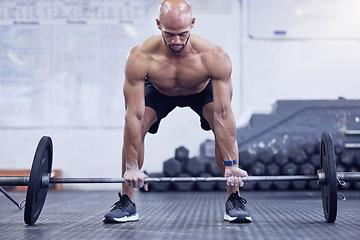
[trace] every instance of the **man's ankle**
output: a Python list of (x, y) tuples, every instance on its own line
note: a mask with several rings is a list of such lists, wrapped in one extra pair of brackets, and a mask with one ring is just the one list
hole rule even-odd
[(239, 190), (234, 190), (232, 191), (227, 191), (227, 200), (229, 198), (231, 194), (236, 193), (240, 196), (240, 194)]
[(132, 193), (122, 192), (122, 196), (125, 195), (127, 195), (129, 198), (131, 202), (135, 204), (134, 194)]

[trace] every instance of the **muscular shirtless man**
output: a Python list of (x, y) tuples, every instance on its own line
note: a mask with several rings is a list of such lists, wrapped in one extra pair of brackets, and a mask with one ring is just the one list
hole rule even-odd
[(159, 17), (156, 22), (161, 34), (147, 39), (139, 46), (134, 47), (129, 53), (125, 69), (125, 81), (123, 89), (124, 93), (126, 110), (122, 159), (122, 172), (126, 182), (122, 187), (122, 196), (119, 192), (120, 201), (116, 202), (110, 213), (105, 214), (103, 221), (107, 223), (135, 221), (139, 219), (134, 200), (134, 188), (148, 188), (148, 184), (144, 184), (144, 180), (147, 176), (141, 171), (144, 159), (144, 138), (147, 132), (156, 133), (161, 119), (176, 107), (190, 107), (200, 116), (201, 126), (204, 130), (212, 130), (215, 137), (215, 149), (216, 161), (224, 176), (228, 178), (224, 220), (232, 222), (251, 222), (251, 217), (244, 205), (247, 201), (239, 195), (239, 187), (243, 184), (241, 177), (247, 176), (247, 172), (238, 168), (238, 149), (236, 139), (236, 128), (234, 116), (231, 107), (232, 88), (231, 77), (232, 66), (229, 56), (221, 48), (198, 36), (189, 34), (195, 23), (190, 4), (184, 0), (166, 0), (161, 3)]

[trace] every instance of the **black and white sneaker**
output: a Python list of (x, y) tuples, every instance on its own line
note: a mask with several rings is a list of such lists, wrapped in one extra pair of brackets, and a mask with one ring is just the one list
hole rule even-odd
[(250, 223), (252, 220), (250, 214), (247, 210), (244, 204), (248, 203), (247, 202), (246, 200), (238, 195), (238, 192), (231, 194), (226, 202), (225, 207), (225, 209), (224, 220), (233, 223)]
[(127, 195), (121, 195), (121, 193), (117, 194), (119, 195), (120, 200), (113, 205), (113, 207), (110, 212), (105, 214), (103, 221), (105, 223), (122, 223), (134, 221), (138, 221), (139, 219), (135, 204), (131, 201)]

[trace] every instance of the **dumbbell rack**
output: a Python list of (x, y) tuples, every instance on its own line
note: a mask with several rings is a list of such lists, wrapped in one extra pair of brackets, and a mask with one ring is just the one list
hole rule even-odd
[[(360, 143), (345, 143), (344, 146), (345, 148), (350, 149), (359, 149), (360, 151)], [(345, 135), (350, 136), (360, 136), (360, 130), (346, 130), (345, 133)]]

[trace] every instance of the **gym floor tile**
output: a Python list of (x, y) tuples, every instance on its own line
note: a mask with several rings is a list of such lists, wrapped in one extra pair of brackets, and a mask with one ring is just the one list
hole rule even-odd
[[(248, 200), (247, 207), (251, 214), (253, 222), (249, 224), (233, 224), (223, 221), (225, 205), (226, 192), (153, 192), (145, 193), (136, 191), (135, 195), (140, 221), (121, 224), (104, 224), (102, 220), (103, 216), (118, 199), (116, 192), (108, 191), (62, 191), (54, 192), (50, 191), (41, 214), (35, 225), (31, 226), (25, 225), (23, 221), (23, 210), (20, 210), (4, 196), (0, 193), (0, 239), (87, 239), (188, 239), (313, 239), (357, 239), (360, 235), (360, 191), (343, 191), (348, 200), (338, 203), (338, 213), (336, 222), (332, 224), (326, 223), (324, 219), (320, 191), (287, 191), (280, 192), (245, 191), (241, 195)], [(9, 192), (18, 201), (26, 197), (24, 192)]]

